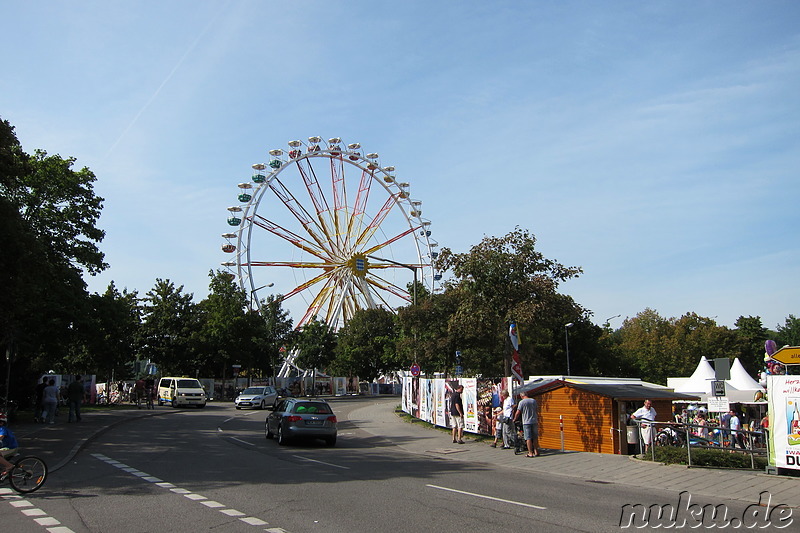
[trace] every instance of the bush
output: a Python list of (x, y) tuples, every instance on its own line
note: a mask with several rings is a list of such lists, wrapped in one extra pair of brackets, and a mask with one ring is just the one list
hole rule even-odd
[[(750, 455), (745, 453), (731, 453), (727, 450), (692, 448), (691, 459), (692, 466), (699, 466), (721, 468), (752, 469)], [(655, 448), (655, 461), (667, 464), (689, 465), (687, 450), (685, 447), (659, 446)], [(767, 465), (766, 458), (755, 456), (755, 468), (762, 471)], [(649, 453), (639, 456), (644, 460), (653, 460), (653, 456)]]

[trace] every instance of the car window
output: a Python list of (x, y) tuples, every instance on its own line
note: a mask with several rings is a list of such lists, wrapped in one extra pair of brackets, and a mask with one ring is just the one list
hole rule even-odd
[(295, 405), (293, 411), (294, 413), (299, 414), (331, 414), (332, 412), (331, 408), (327, 403), (317, 402), (303, 402)]
[(168, 378), (163, 378), (160, 380), (159, 387), (162, 387), (166, 388), (170, 387), (171, 383), (172, 380)]
[(193, 379), (181, 379), (177, 381), (177, 388), (202, 388), (200, 384), (197, 380)]
[(262, 394), (263, 389), (259, 387), (250, 387), (245, 389), (241, 394), (254, 395)]
[(280, 412), (285, 411), (287, 405), (287, 401), (284, 400), (280, 402), (275, 410), (275, 411)]

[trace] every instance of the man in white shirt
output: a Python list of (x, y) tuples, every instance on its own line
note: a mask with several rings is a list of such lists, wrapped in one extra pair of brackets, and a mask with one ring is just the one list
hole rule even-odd
[(643, 406), (636, 411), (631, 416), (631, 420), (641, 420), (640, 427), (641, 436), (645, 446), (644, 452), (647, 453), (651, 444), (652, 444), (655, 431), (655, 426), (650, 423), (655, 421), (657, 415), (656, 410), (652, 407), (652, 403), (650, 399), (646, 399)]
[(745, 449), (743, 438), (743, 434), (740, 433), (741, 428), (742, 429), (740, 420), (738, 416), (735, 411), (731, 409), (729, 412), (730, 418), (729, 417), (730, 439), (730, 447), (735, 449), (737, 442), (741, 448)]

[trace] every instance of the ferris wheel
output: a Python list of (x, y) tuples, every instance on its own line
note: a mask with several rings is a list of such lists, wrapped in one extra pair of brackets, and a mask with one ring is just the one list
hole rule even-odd
[(335, 331), (342, 327), (358, 310), (382, 307), (391, 310), (413, 302), (415, 294), (407, 288), (421, 285), (432, 292), (442, 275), (435, 273), (432, 263), (437, 256), (438, 243), (431, 237), (430, 221), (422, 216), (422, 202), (411, 197), (409, 184), (396, 178), (394, 166), (382, 166), (377, 153), (363, 153), (360, 143), (345, 144), (340, 138), (323, 139), (315, 136), (305, 141), (289, 141), (288, 150), (272, 149), (266, 162), (252, 165), (253, 173), (249, 181), (239, 183), (238, 204), (228, 207), (231, 232), (222, 234), (225, 241), (221, 249), (233, 257), (221, 265), (230, 269), (249, 298), (251, 308), (260, 312), (265, 288), (280, 296), (284, 307), (293, 313), (298, 330), (314, 318), (324, 321)]

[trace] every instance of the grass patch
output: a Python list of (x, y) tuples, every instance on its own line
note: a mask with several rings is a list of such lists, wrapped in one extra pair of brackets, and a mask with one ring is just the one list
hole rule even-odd
[[(700, 449), (692, 448), (691, 459), (692, 466), (739, 469), (752, 469), (750, 455), (745, 453), (732, 453), (728, 450)], [(689, 464), (687, 449), (682, 447), (658, 446), (654, 451), (654, 460), (661, 463), (687, 465)], [(756, 456), (754, 459), (755, 469), (762, 470), (767, 466), (767, 460), (763, 457)], [(639, 456), (641, 460), (653, 461), (653, 455), (648, 453)]]

